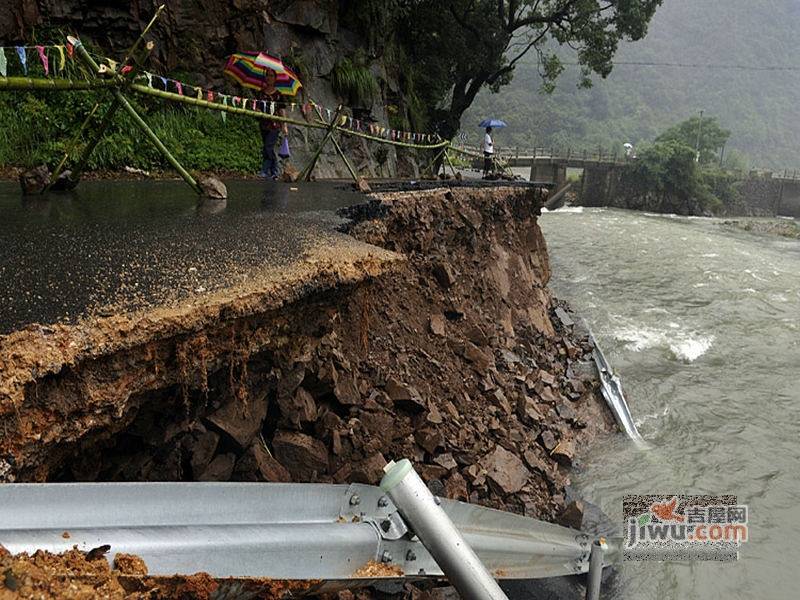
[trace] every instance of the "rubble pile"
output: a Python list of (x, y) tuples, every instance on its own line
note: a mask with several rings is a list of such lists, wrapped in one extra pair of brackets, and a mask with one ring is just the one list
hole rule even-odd
[[(555, 520), (565, 509), (564, 488), (579, 445), (614, 425), (596, 390), (595, 374), (586, 361), (591, 348), (587, 338), (574, 334), (571, 317), (552, 300), (547, 288), (549, 269), (545, 243), (536, 221), (540, 202), (529, 189), (483, 189), (380, 194), (350, 213), (349, 233), (355, 238), (404, 255), (407, 261), (383, 274), (316, 292), (262, 315), (240, 318), (231, 325), (232, 341), (222, 359), (205, 350), (216, 337), (207, 335), (200, 344), (196, 333), (171, 340), (172, 357), (153, 368), (178, 371), (178, 383), (132, 394), (105, 427), (88, 428), (84, 435), (56, 441), (56, 449), (40, 458), (41, 468), (18, 472), (18, 480), (156, 480), (340, 482), (378, 483), (386, 460), (408, 456), (436, 494)], [(103, 382), (85, 381), (88, 402), (98, 403), (101, 390), (129, 385), (124, 360), (109, 358)]]

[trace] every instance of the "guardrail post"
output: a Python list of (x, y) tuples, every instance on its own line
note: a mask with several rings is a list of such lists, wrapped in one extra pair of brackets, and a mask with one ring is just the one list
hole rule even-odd
[(601, 537), (594, 541), (591, 548), (589, 569), (587, 577), (586, 600), (599, 600), (605, 551), (607, 550), (607, 545), (605, 539)]
[(404, 519), (434, 559), (450, 582), (462, 597), (468, 600), (508, 600), (506, 595), (452, 522), (407, 459), (396, 462), (392, 461), (384, 469), (385, 473), (380, 486), (393, 502)]

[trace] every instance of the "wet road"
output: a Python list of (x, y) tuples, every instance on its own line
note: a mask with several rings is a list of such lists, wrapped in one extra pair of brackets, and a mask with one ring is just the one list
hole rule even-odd
[(230, 182), (228, 201), (201, 201), (181, 182), (136, 182), (85, 182), (73, 193), (23, 199), (17, 184), (0, 182), (0, 335), (32, 323), (72, 322), (82, 317), (169, 303), (194, 294), (208, 292), (246, 281), (258, 269), (288, 265), (313, 245), (342, 242), (345, 237), (334, 230), (341, 221), (335, 209), (365, 201), (347, 185), (324, 183), (289, 184), (256, 182)]

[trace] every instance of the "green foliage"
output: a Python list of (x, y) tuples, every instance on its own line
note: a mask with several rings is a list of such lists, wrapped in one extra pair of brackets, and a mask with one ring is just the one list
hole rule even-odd
[[(0, 127), (4, 138), (0, 146), (0, 165), (28, 167), (44, 164), (54, 167), (61, 159), (71, 140), (96, 101), (101, 105), (93, 118), (90, 132), (94, 131), (110, 102), (108, 94), (103, 92), (83, 92), (79, 93), (8, 93), (0, 95)], [(230, 114), (224, 123), (219, 113), (200, 109), (177, 107), (155, 100), (135, 98), (141, 113), (155, 132), (171, 151), (188, 169), (255, 173), (260, 165), (260, 136), (257, 123), (245, 117)], [(118, 111), (106, 133), (92, 154), (87, 166), (92, 170), (118, 170), (126, 166), (144, 169), (169, 169), (168, 163), (148, 141), (123, 111)], [(82, 148), (88, 136), (78, 142), (78, 149)]]
[(704, 117), (696, 116), (671, 127), (656, 138), (656, 142), (676, 141), (686, 146), (692, 147), (699, 151), (699, 160), (701, 164), (717, 163), (719, 159), (717, 152), (725, 145), (730, 136), (731, 132), (720, 127), (716, 117)]
[(439, 0), (421, 0), (414, 2), (405, 24), (397, 35), (410, 57), (420, 77), (418, 88), (435, 129), (445, 137), (451, 137), (458, 130), (460, 118), (484, 86), (495, 92), (510, 82), (518, 61), (528, 53), (544, 58), (540, 75), (547, 90), (563, 70), (560, 58), (548, 46), (568, 45), (577, 49), (576, 59), (586, 72), (607, 76), (613, 66), (611, 62), (620, 41), (640, 39), (645, 35), (649, 21), (662, 0), (630, 0), (608, 3), (601, 0), (454, 0), (444, 3)]
[(640, 197), (647, 200), (648, 205), (640, 207), (666, 212), (676, 212), (684, 214), (691, 214), (695, 212), (694, 202), (704, 195), (693, 148), (676, 141), (671, 140), (657, 143), (640, 151), (637, 159), (632, 166), (633, 180), (641, 191)]
[(351, 58), (344, 57), (337, 61), (331, 73), (331, 82), (334, 92), (345, 102), (351, 106), (364, 107), (370, 107), (379, 92), (379, 85), (367, 66), (364, 56), (357, 54)]

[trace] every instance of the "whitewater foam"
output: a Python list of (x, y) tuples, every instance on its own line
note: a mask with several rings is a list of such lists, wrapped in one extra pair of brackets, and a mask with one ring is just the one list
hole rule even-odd
[(627, 327), (615, 332), (614, 337), (625, 344), (627, 349), (637, 352), (653, 348), (667, 348), (677, 359), (688, 362), (693, 362), (706, 353), (713, 345), (714, 337), (700, 335), (695, 332), (682, 331), (677, 323), (670, 322), (666, 330), (649, 327)]

